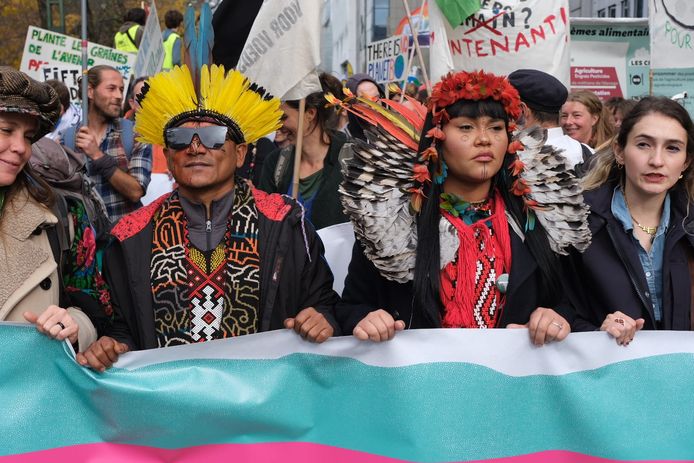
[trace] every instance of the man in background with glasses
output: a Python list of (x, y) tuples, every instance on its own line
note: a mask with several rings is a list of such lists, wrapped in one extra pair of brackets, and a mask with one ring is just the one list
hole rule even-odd
[(104, 372), (125, 351), (188, 344), (282, 328), (292, 329), (308, 340), (321, 343), (335, 333), (333, 309), (339, 297), (332, 289), (333, 277), (323, 256), (323, 247), (311, 224), (304, 220), (302, 208), (292, 199), (259, 191), (235, 177), (235, 170), (243, 164), (250, 143), (280, 127), (279, 101), (249, 82), (239, 71), (226, 72), (219, 66), (203, 67), (199, 79), (194, 79), (186, 66), (149, 78), (141, 94), (135, 129), (143, 142), (164, 145), (169, 168), (179, 187), (147, 206), (123, 218), (113, 229), (114, 242), (106, 252), (104, 264), (115, 315), (109, 335), (99, 339), (77, 358), (79, 363)]

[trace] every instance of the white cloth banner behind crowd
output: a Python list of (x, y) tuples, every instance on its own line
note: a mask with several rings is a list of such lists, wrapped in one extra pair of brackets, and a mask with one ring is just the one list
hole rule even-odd
[(432, 43), (430, 49), (430, 65), (432, 82), (436, 82), (449, 71), (456, 70), (472, 71), (480, 69), (498, 74), (506, 74), (521, 68), (533, 68), (552, 74), (568, 86), (570, 82), (570, 66), (568, 40), (568, 0), (499, 0), (493, 1), (484, 0), (479, 11), (466, 19), (464, 23), (454, 29), (443, 16), (435, 1), (429, 1), (430, 27), (432, 34)]
[(322, 0), (265, 0), (254, 22), (237, 64), (237, 69), (247, 76), (250, 80), (259, 84), (276, 96), (284, 100), (293, 100), (302, 98), (313, 92), (322, 90), (315, 70), (320, 62), (320, 20)]
[(651, 69), (684, 68), (694, 68), (694, 2), (678, 0), (651, 0), (649, 13), (651, 61)]

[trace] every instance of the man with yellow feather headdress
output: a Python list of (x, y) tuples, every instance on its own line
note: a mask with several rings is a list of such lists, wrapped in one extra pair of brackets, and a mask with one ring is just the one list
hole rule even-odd
[(123, 218), (111, 231), (114, 238), (104, 257), (105, 276), (110, 286), (115, 316), (111, 332), (93, 343), (78, 359), (80, 364), (104, 371), (125, 351), (186, 344), (289, 327), (310, 341), (321, 342), (332, 336), (335, 325), (333, 309), (339, 297), (332, 289), (333, 277), (322, 254), (323, 246), (310, 223), (304, 220), (302, 207), (288, 197), (267, 194), (234, 177), (236, 169), (243, 164), (249, 144), (280, 127), (280, 102), (249, 81), (238, 71), (225, 72), (222, 67), (204, 65), (199, 75), (192, 76), (187, 66), (175, 67), (172, 71), (158, 74), (148, 80), (140, 96), (135, 128), (141, 141), (164, 146), (169, 168), (179, 187), (145, 207)]

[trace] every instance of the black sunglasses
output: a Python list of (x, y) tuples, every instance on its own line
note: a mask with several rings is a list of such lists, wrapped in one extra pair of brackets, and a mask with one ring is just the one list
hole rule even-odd
[(200, 143), (209, 149), (219, 149), (224, 145), (228, 132), (228, 127), (224, 126), (206, 126), (204, 127), (176, 127), (167, 129), (165, 133), (165, 138), (166, 146), (171, 149), (178, 150), (184, 149), (191, 145), (194, 136), (198, 136)]

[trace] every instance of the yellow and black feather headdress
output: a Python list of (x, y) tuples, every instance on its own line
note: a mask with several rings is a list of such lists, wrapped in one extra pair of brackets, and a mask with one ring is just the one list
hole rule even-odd
[(141, 107), (137, 112), (135, 126), (140, 141), (151, 144), (165, 145), (164, 131), (187, 120), (196, 119), (212, 119), (230, 128), (230, 138), (237, 143), (252, 143), (280, 127), (282, 113), (279, 99), (272, 96), (262, 88), (251, 82), (241, 73), (235, 70), (227, 72), (222, 66), (212, 65), (203, 65), (201, 69), (197, 89), (188, 66), (175, 66), (171, 71), (156, 74), (148, 79), (138, 100)]

